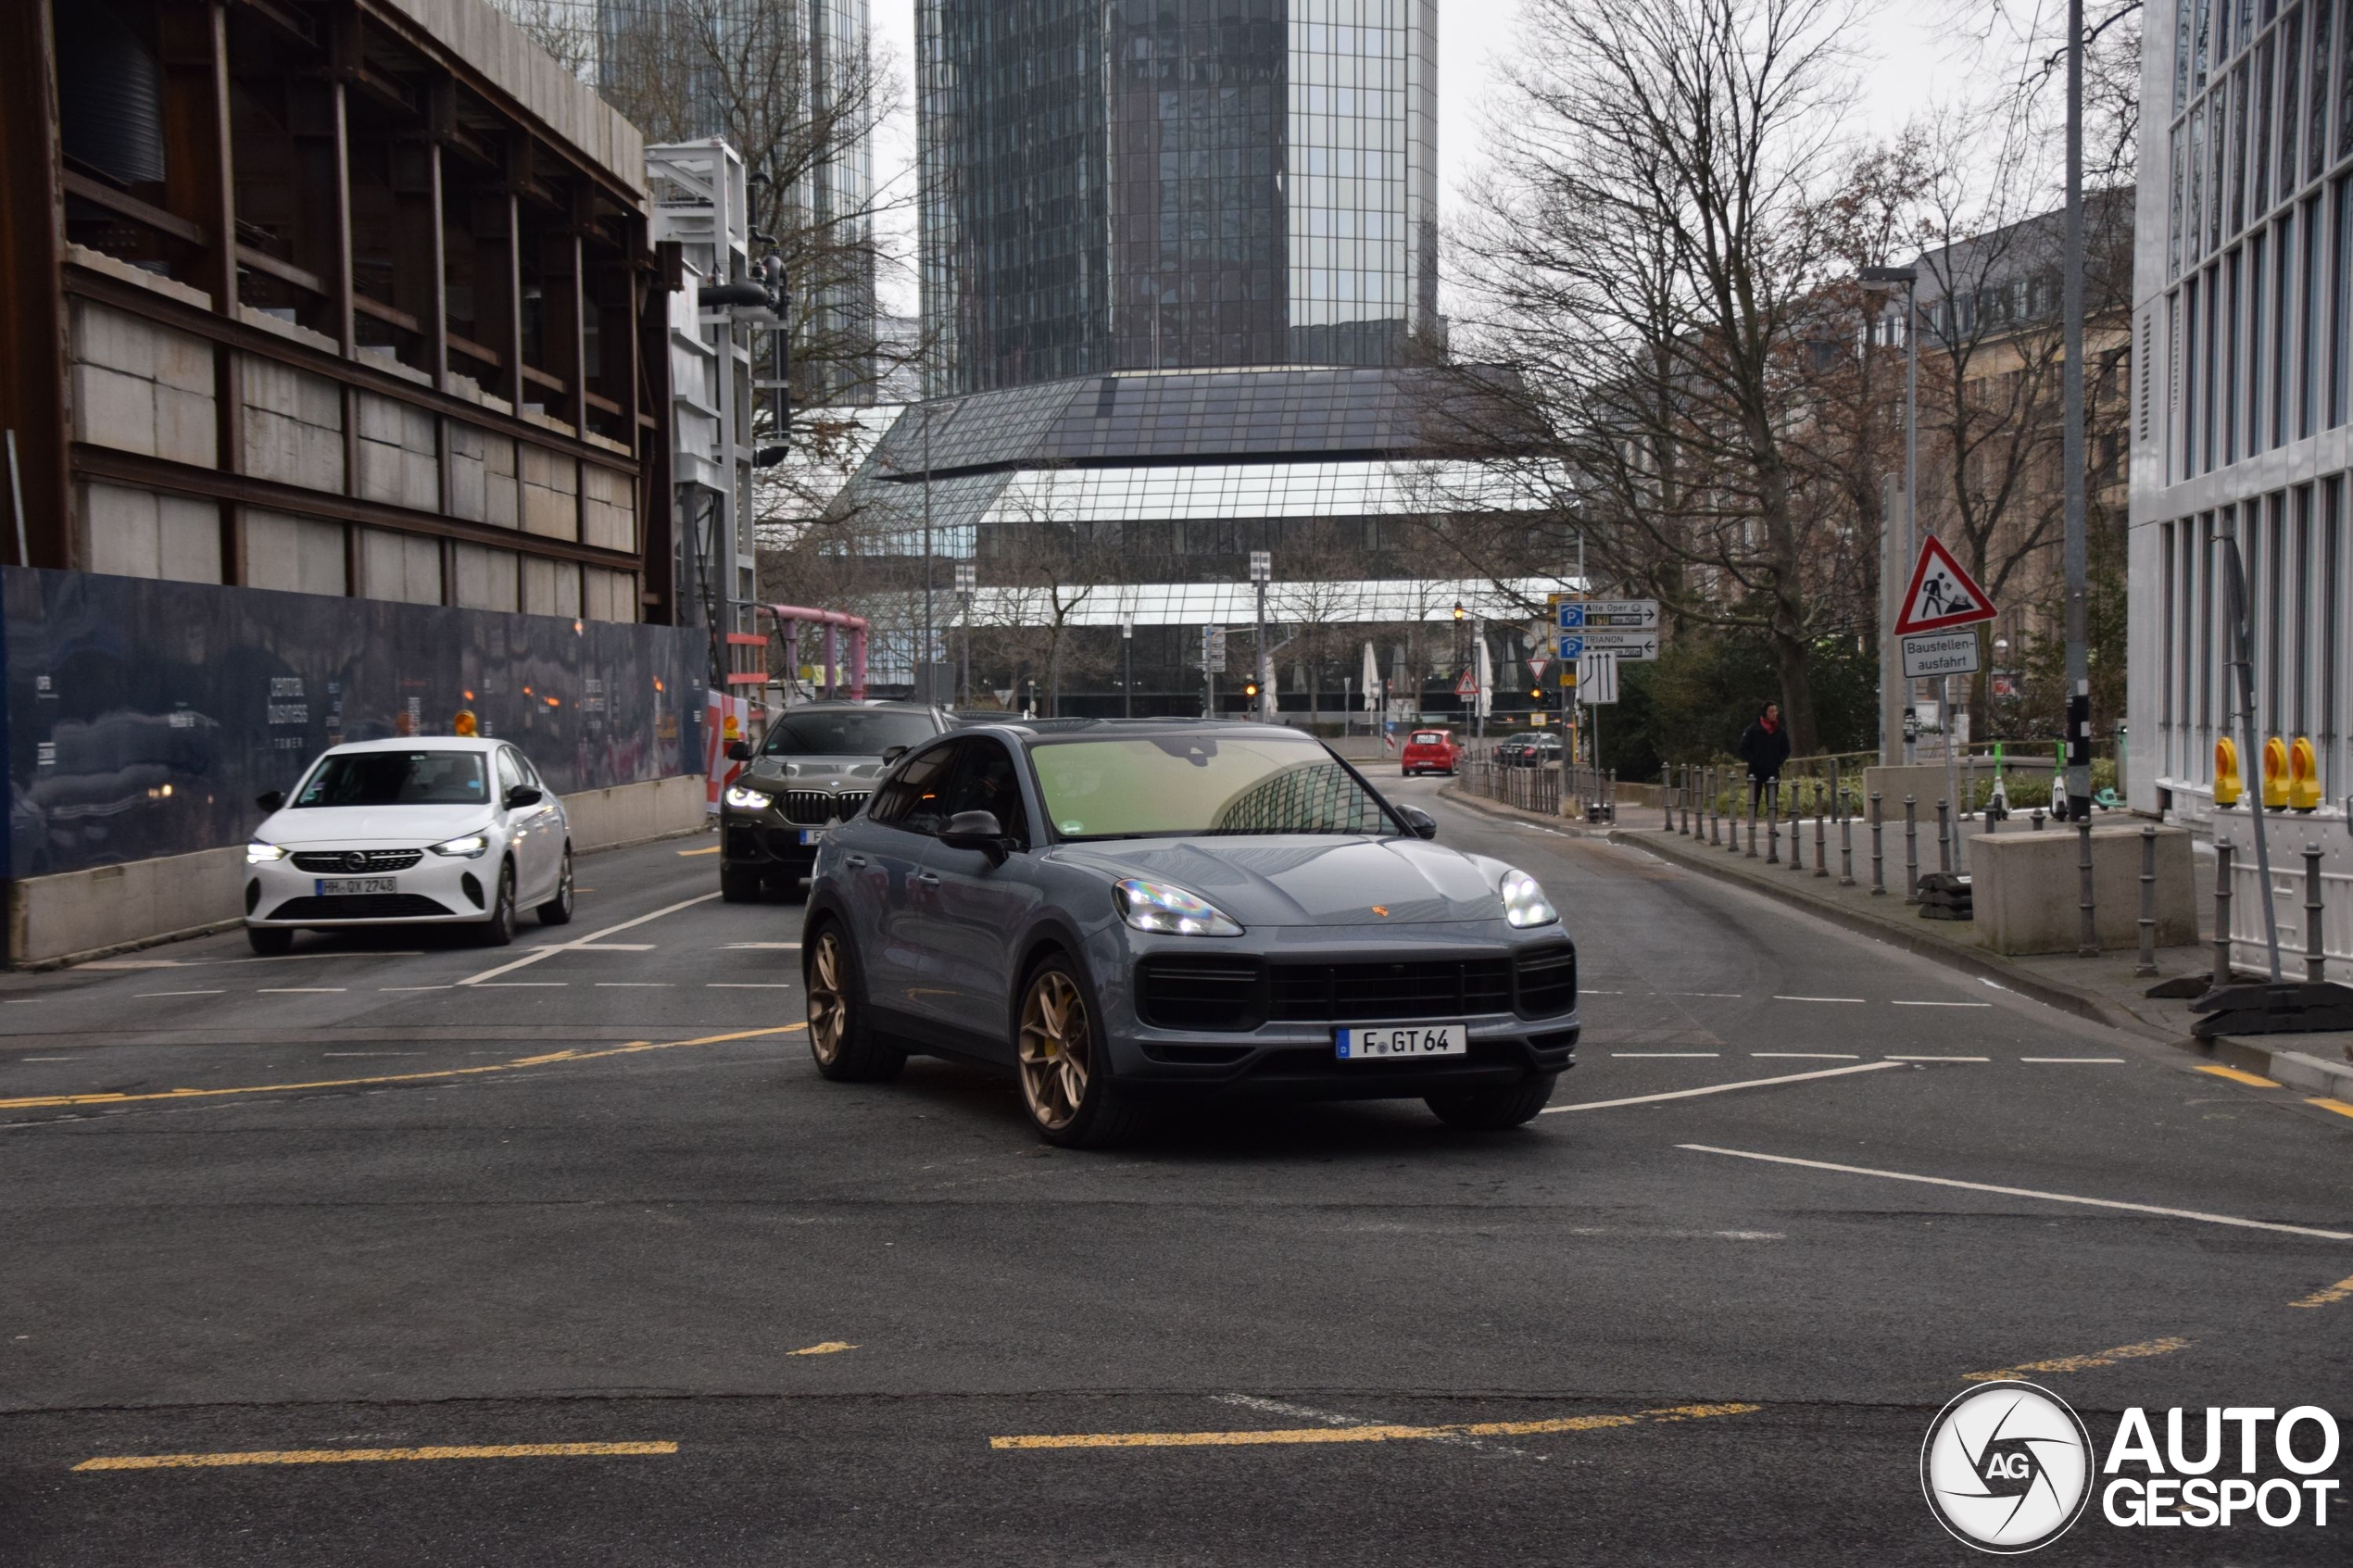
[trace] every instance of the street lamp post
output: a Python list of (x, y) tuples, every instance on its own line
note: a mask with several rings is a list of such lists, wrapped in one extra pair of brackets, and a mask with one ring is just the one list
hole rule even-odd
[(971, 656), (971, 627), (973, 605), (976, 588), (976, 562), (959, 561), (955, 569), (956, 588), (960, 598), (963, 627), (963, 654), (959, 697), (959, 708), (970, 708)]
[(1265, 600), (1271, 571), (1271, 552), (1265, 550), (1252, 551), (1250, 562), (1251, 580), (1255, 588), (1253, 661), (1257, 675), (1259, 719), (1272, 722), (1273, 709), (1271, 663), (1265, 650)]
[[(2085, 462), (2083, 356), (2082, 48), (2083, 22), (2082, 0), (2069, 0), (2067, 10), (2068, 39), (2063, 307), (2063, 440), (2065, 610), (2069, 816), (2071, 823), (2089, 821), (2090, 784)], [(2087, 909), (2091, 899), (2090, 872), (2086, 870), (2082, 897)], [(2120, 776), (2119, 789), (2130, 787)]]
[(1132, 651), (1134, 622), (1132, 615), (1122, 616), (1121, 630), (1123, 647), (1123, 718), (1132, 718)]
[[(1905, 290), (1906, 401), (1905, 427), (1906, 466), (1901, 532), (1893, 535), (1900, 546), (1892, 553), (1882, 548), (1881, 571), (1881, 723), (1882, 758), (1888, 757), (1893, 737), (1901, 733), (1906, 764), (1916, 759), (1912, 727), (1903, 723), (1912, 708), (1909, 682), (1902, 676), (1900, 653), (1893, 628), (1903, 608), (1898, 601), (1916, 549), (1917, 438), (1917, 267), (1868, 267), (1859, 271), (1864, 283), (1902, 284)], [(1891, 521), (1882, 517), (1882, 540), (1891, 538)]]

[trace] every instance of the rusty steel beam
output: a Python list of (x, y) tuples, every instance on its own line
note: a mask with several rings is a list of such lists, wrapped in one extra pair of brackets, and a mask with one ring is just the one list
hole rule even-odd
[[(0, 552), (16, 563), (64, 569), (75, 564), (70, 528), (65, 300), (55, 286), (65, 246), (50, 7), (44, 4), (0, 6), (0, 146), (7, 150), (0, 159), (0, 428), (13, 433), (30, 560), (19, 560), (13, 515), (0, 528)], [(0, 508), (15, 506), (5, 471), (0, 471)]]
[(65, 270), (65, 292), (99, 300), (120, 309), (261, 358), (273, 359), (331, 379), (348, 382), (378, 395), (472, 422), (494, 433), (626, 474), (635, 474), (640, 465), (630, 458), (457, 396), (438, 393), (360, 361), (346, 361), (326, 351), (242, 322), (232, 323), (174, 298), (100, 272), (68, 265)]
[(633, 572), (641, 570), (635, 554), (607, 549), (345, 495), (220, 470), (77, 441), (69, 448), (72, 470), (77, 475), (150, 489), (338, 521), (363, 524), (408, 533), (480, 545)]

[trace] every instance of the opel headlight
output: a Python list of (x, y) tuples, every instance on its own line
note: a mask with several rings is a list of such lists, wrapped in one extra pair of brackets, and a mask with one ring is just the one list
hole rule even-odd
[(1218, 936), (1242, 935), (1244, 928), (1213, 905), (1181, 887), (1130, 878), (1114, 884), (1114, 897), (1128, 926), (1150, 933)]
[(288, 852), (283, 847), (258, 840), (253, 840), (245, 847), (245, 860), (248, 865), (257, 865), (271, 863), (284, 859)]
[(1505, 872), (1499, 889), (1504, 906), (1507, 923), (1516, 928), (1531, 928), (1556, 922), (1560, 918), (1536, 880), (1516, 869)]
[(432, 853), (446, 857), (473, 859), (479, 858), (486, 852), (489, 842), (485, 834), (478, 832), (460, 836), (429, 847)]
[(761, 791), (737, 784), (729, 786), (724, 794), (724, 803), (731, 808), (743, 810), (761, 810), (768, 809), (773, 803), (773, 797)]

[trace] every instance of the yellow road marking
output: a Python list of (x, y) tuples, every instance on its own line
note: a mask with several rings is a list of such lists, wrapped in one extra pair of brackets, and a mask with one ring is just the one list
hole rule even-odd
[(1755, 1404), (1738, 1403), (1665, 1408), (1630, 1414), (1585, 1416), (1530, 1421), (1447, 1424), (1433, 1425), (1372, 1425), (1262, 1430), (1007, 1436), (989, 1438), (992, 1449), (1213, 1447), (1379, 1442), (1466, 1436), (1508, 1436), (1585, 1431), (1659, 1424), (1749, 1412), (1763, 1408)]
[(2353, 1298), (2353, 1276), (2326, 1287), (2288, 1304), (2291, 1308), (2308, 1309), (2323, 1307)]
[(2224, 1066), (2208, 1064), (2196, 1067), (2196, 1071), (2227, 1079), (2231, 1081), (2253, 1086), (2275, 1088), (2281, 1086), (2278, 1083), (2253, 1073)]
[(719, 854), (721, 847), (715, 845), (710, 847), (676, 851), (680, 857), (692, 857)]
[(2029, 1374), (2068, 1373), (2108, 1366), (2119, 1361), (2163, 1355), (2188, 1348), (2194, 1342), (2184, 1337), (2164, 1337), (2093, 1353), (2032, 1362), (1994, 1371), (1964, 1374), (1965, 1381), (1993, 1381), (2016, 1379)]
[(794, 1356), (809, 1356), (829, 1354), (855, 1349), (860, 1347), (853, 1343), (835, 1341), (826, 1341), (786, 1353)]
[(2353, 1119), (2353, 1104), (2332, 1098), (2314, 1098), (2308, 1099), (2307, 1103)]
[(598, 1050), (571, 1049), (517, 1059), (506, 1062), (469, 1067), (343, 1079), (271, 1084), (205, 1089), (182, 1088), (140, 1094), (101, 1093), (0, 1099), (0, 1110), (129, 1104), (146, 1101), (187, 1099), (436, 1080), (504, 1073), (537, 1066), (585, 1061), (638, 1052), (717, 1044), (799, 1031), (807, 1024), (797, 1023), (675, 1041), (637, 1041)]
[(673, 1440), (641, 1442), (598, 1442), (371, 1449), (277, 1450), (136, 1456), (107, 1456), (89, 1459), (72, 1467), (75, 1472), (455, 1460), (573, 1457), (619, 1457), (676, 1454), (678, 1446)]

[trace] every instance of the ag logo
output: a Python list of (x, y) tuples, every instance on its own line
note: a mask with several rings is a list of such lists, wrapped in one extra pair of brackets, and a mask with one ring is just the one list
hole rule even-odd
[(1959, 1540), (1990, 1553), (2015, 1554), (2035, 1550), (2062, 1536), (2080, 1517), (2090, 1499), (2092, 1462), (2088, 1432), (2074, 1412), (2056, 1396), (2034, 1385), (2005, 1380), (1977, 1386), (1951, 1400), (1932, 1421), (1921, 1451), (1921, 1482), (1929, 1505), (1941, 1524)]

